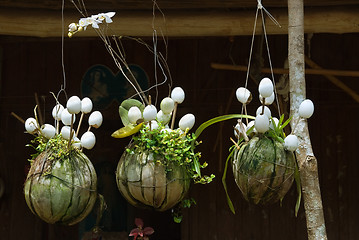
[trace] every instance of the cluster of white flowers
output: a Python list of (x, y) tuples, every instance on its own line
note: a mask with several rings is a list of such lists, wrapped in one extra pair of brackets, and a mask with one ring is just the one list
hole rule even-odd
[(179, 124), (179, 128), (175, 130), (171, 129), (169, 125), (168, 125), (171, 119), (173, 113), (176, 111), (177, 105), (182, 103), (185, 99), (185, 95), (184, 90), (180, 87), (175, 87), (172, 91), (170, 97), (166, 97), (161, 101), (160, 106), (160, 111), (157, 111), (157, 108), (153, 105), (148, 105), (144, 108), (143, 112), (136, 106), (131, 107), (128, 112), (128, 119), (132, 124), (136, 124), (139, 120), (143, 121), (152, 129), (158, 129), (158, 123), (165, 127), (162, 131), (183, 131), (190, 130), (194, 126), (195, 122), (195, 117), (193, 114), (189, 113), (185, 115), (180, 119)]
[[(73, 96), (68, 99), (65, 109), (61, 104), (58, 104), (53, 108), (52, 113), (53, 118), (56, 120), (56, 128), (50, 124), (45, 124), (41, 126), (37, 120), (32, 117), (28, 118), (25, 122), (25, 128), (28, 133), (34, 134), (38, 134), (48, 139), (54, 138), (53, 137), (58, 134), (61, 134), (64, 139), (70, 141), (71, 138), (73, 147), (81, 148), (92, 149), (96, 143), (96, 139), (94, 134), (90, 131), (91, 127), (98, 128), (101, 126), (103, 119), (102, 115), (99, 111), (95, 111), (91, 113), (88, 119), (89, 128), (79, 139), (77, 135), (84, 115), (91, 112), (93, 107), (92, 100), (86, 97), (81, 100), (78, 96)], [(78, 129), (76, 132), (73, 128), (74, 123), (76, 119), (76, 114), (81, 113), (80, 121), (78, 125)], [(63, 126), (59, 132), (59, 125), (62, 121)]]
[[(275, 96), (273, 84), (271, 79), (267, 78), (263, 78), (259, 84), (258, 90), (259, 92), (259, 98), (262, 105), (257, 109), (256, 114), (256, 119), (248, 123), (248, 126), (241, 122), (235, 126), (235, 134), (238, 138), (238, 133), (243, 132), (243, 128), (246, 132), (247, 131), (254, 126), (253, 132), (258, 133), (264, 133), (278, 125), (279, 120), (275, 117), (272, 117), (270, 109), (267, 106), (272, 104), (275, 100)], [(300, 105), (298, 112), (300, 117), (306, 119), (311, 117), (314, 111), (314, 105), (312, 101), (306, 98)], [(236, 90), (236, 96), (239, 102), (246, 106), (252, 100), (252, 96), (250, 91), (245, 88), (241, 87)], [(290, 134), (284, 140), (284, 144), (285, 148), (289, 151), (295, 151), (298, 147), (299, 144), (297, 136)]]
[(76, 33), (79, 31), (86, 30), (86, 28), (90, 25), (94, 28), (99, 28), (99, 26), (98, 24), (102, 23), (104, 21), (107, 23), (112, 23), (112, 19), (111, 19), (115, 14), (115, 12), (109, 12), (107, 13), (100, 13), (96, 15), (93, 15), (89, 17), (83, 18), (80, 19), (78, 23), (72, 23), (69, 25), (68, 36), (71, 37)]

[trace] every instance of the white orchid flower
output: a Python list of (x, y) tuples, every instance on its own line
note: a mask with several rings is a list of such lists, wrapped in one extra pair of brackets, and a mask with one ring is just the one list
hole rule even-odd
[(102, 22), (104, 19), (106, 23), (111, 23), (113, 22), (111, 18), (115, 15), (115, 12), (110, 12), (106, 13), (102, 13), (98, 14), (98, 20), (100, 20)]
[(77, 31), (78, 27), (79, 26), (75, 23), (70, 23), (72, 24), (69, 24), (68, 28), (69, 26), (69, 30), (67, 31), (72, 32), (73, 32)]

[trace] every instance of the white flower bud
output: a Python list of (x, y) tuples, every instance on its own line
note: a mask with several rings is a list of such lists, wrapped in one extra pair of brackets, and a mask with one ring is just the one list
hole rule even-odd
[[(64, 126), (62, 127), (60, 132), (63, 138), (67, 140), (70, 140), (70, 133), (71, 133), (70, 131), (71, 127), (69, 126)], [(72, 131), (73, 132), (72, 135), (73, 137), (75, 134), (75, 132), (73, 128)]]
[(82, 99), (81, 102), (81, 112), (86, 113), (84, 114), (91, 112), (93, 107), (93, 104), (90, 98), (86, 97)]
[[(154, 130), (158, 128), (159, 126), (157, 122), (158, 121), (153, 120), (149, 122), (151, 122), (151, 130)], [(146, 124), (146, 126), (148, 126), (149, 128), (150, 125), (148, 121)]]
[(269, 118), (264, 114), (260, 114), (256, 116), (255, 123), (255, 129), (260, 133), (265, 133), (268, 129), (269, 131)]
[(54, 119), (59, 121), (60, 119), (61, 121), (61, 114), (64, 108), (61, 104), (57, 104), (53, 109), (52, 112), (52, 116)]
[(77, 96), (73, 96), (69, 98), (67, 102), (66, 107), (69, 113), (72, 114), (76, 114), (80, 112), (81, 110), (81, 101), (79, 97)]
[[(264, 106), (264, 114), (267, 115), (268, 119), (272, 118), (271, 117), (271, 113), (270, 109), (266, 106)], [(257, 108), (256, 112), (256, 116), (260, 114), (262, 114), (263, 108), (263, 106), (261, 106)]]
[(156, 119), (157, 114), (157, 110), (155, 106), (153, 105), (149, 105), (147, 106), (146, 106), (143, 112), (143, 118), (145, 122), (150, 121)]
[(171, 95), (171, 99), (173, 99), (173, 101), (178, 103), (180, 104), (184, 101), (185, 97), (185, 95), (184, 90), (180, 87), (176, 87), (172, 90)]
[(96, 138), (94, 134), (92, 132), (88, 131), (89, 132), (86, 132), (82, 135), (81, 140), (81, 146), (87, 149), (92, 149), (94, 146), (96, 142)]
[(78, 137), (74, 137), (73, 140), (72, 146), (76, 148), (81, 148), (81, 142), (79, 138)]
[(241, 87), (236, 90), (236, 94), (237, 100), (243, 104), (249, 104), (252, 99), (252, 97), (251, 93), (248, 89)]
[(274, 130), (275, 126), (277, 127), (279, 122), (278, 118), (274, 117), (275, 118), (270, 119), (270, 124), (269, 128)]
[(299, 144), (297, 136), (291, 134), (287, 136), (284, 140), (284, 146), (286, 150), (294, 152), (292, 151), (294, 151), (298, 148)]
[(312, 101), (308, 99), (306, 99), (300, 104), (299, 109), (299, 113), (300, 117), (305, 118), (310, 118), (314, 112), (314, 105)]
[(33, 134), (38, 130), (36, 129), (39, 129), (37, 122), (35, 118), (28, 118), (25, 122), (25, 128), (28, 133)]
[[(248, 130), (254, 126), (255, 122), (254, 120), (253, 120), (249, 122), (246, 128), (246, 132), (248, 132)], [(256, 133), (257, 132), (255, 128), (253, 128), (252, 133)]]
[(273, 85), (272, 81), (268, 78), (263, 78), (259, 84), (258, 90), (259, 90), (260, 95), (266, 98), (271, 96), (273, 92)]
[(259, 96), (260, 101), (263, 105), (263, 99), (265, 103), (264, 104), (265, 105), (270, 105), (274, 102), (275, 98), (275, 96), (274, 91), (271, 96), (266, 98), (262, 97), (264, 96), (259, 95)]
[(102, 116), (101, 112), (97, 111), (95, 111), (91, 113), (88, 120), (89, 125), (93, 127), (98, 128), (102, 125), (103, 120), (103, 116)]
[(41, 133), (45, 138), (49, 139), (55, 136), (56, 131), (55, 127), (49, 124), (44, 124), (41, 128)]
[(189, 114), (184, 115), (180, 120), (179, 123), (179, 128), (184, 131), (187, 129), (189, 129), (189, 130), (194, 126), (195, 122), (195, 117), (194, 115), (189, 113)]
[(67, 109), (66, 107), (61, 113), (61, 120), (64, 125), (71, 125), (71, 120), (73, 115), (73, 124), (74, 123), (76, 119), (76, 115), (74, 115), (70, 114)]
[(169, 114), (173, 111), (174, 107), (174, 103), (173, 99), (169, 98), (171, 97), (167, 97), (165, 98), (161, 101), (160, 108), (163, 112), (163, 113), (168, 114)]
[(171, 116), (171, 114), (165, 114), (161, 109), (157, 114), (157, 118), (156, 118), (158, 122), (159, 122), (163, 125), (167, 124), (170, 120)]
[[(242, 128), (245, 132), (247, 127), (243, 122), (239, 122), (235, 125), (234, 130), (234, 134), (237, 139), (239, 139), (242, 134)], [(243, 128), (240, 127), (240, 123), (243, 127)]]
[(134, 106), (130, 108), (128, 112), (128, 120), (129, 118), (130, 123), (135, 124), (136, 124), (138, 120), (142, 118), (142, 114), (140, 109), (136, 106)]

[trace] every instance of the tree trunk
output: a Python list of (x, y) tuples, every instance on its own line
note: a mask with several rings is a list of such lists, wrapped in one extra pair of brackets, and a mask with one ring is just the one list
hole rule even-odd
[(300, 139), (300, 145), (296, 153), (299, 168), (306, 218), (308, 237), (309, 240), (327, 239), (320, 189), (318, 176), (317, 161), (313, 153), (308, 128), (307, 121), (299, 117), (298, 113), (299, 105), (305, 98), (306, 91), (305, 86), (305, 69), (304, 46), (304, 15), (303, 0), (288, 0), (288, 32), (289, 50), (288, 54), (289, 64), (290, 92), (290, 109), (292, 118), (291, 125), (295, 135)]

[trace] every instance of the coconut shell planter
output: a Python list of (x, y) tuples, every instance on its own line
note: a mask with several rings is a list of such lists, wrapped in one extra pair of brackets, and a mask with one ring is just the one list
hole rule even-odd
[[(170, 209), (181, 203), (181, 205), (187, 207), (192, 200), (186, 199), (186, 195), (192, 182), (205, 184), (211, 182), (214, 177), (213, 174), (209, 176), (201, 175), (201, 168), (207, 167), (206, 163), (200, 164), (199, 160), (200, 156), (200, 152), (195, 152), (195, 147), (199, 144), (196, 140), (198, 135), (189, 133), (195, 122), (195, 116), (192, 114), (187, 114), (182, 117), (178, 124), (178, 128), (174, 129), (174, 121), (177, 108), (177, 105), (183, 102), (185, 95), (181, 87), (175, 87), (171, 93), (171, 97), (167, 97), (162, 100), (160, 106), (159, 112), (154, 105), (149, 104), (145, 107), (143, 103), (134, 99), (129, 99), (122, 102), (119, 108), (120, 116), (124, 127), (114, 132), (112, 136), (116, 138), (120, 138), (132, 136), (132, 140), (126, 148), (122, 155), (117, 167), (116, 176), (118, 187), (121, 193), (133, 206), (163, 211)], [(175, 219), (175, 221), (180, 221), (180, 219)]]
[[(275, 99), (274, 87), (272, 81), (268, 78), (263, 78), (259, 85), (259, 98), (262, 105), (256, 110), (256, 117), (245, 115), (239, 119), (237, 124), (234, 129), (236, 140), (232, 140), (234, 144), (230, 150), (230, 154), (227, 160), (223, 178), (223, 182), (226, 193), (229, 206), (233, 213), (235, 211), (232, 202), (229, 197), (225, 181), (226, 174), (228, 163), (231, 163), (235, 181), (243, 196), (249, 203), (262, 205), (271, 204), (282, 200), (291, 187), (294, 180), (296, 180), (298, 193), (298, 200), (296, 206), (296, 213), (299, 207), (300, 195), (300, 184), (297, 165), (295, 158), (295, 152), (299, 144), (298, 137), (290, 133), (287, 137), (284, 132), (284, 128), (289, 124), (291, 117), (284, 122), (284, 114), (280, 118), (272, 117), (270, 109), (267, 106), (272, 104)], [(252, 95), (248, 89), (241, 87), (236, 90), (236, 96), (239, 102), (243, 103), (243, 109), (246, 113), (246, 105), (252, 101)], [(314, 106), (310, 100), (304, 100), (300, 106), (298, 113), (302, 119), (308, 118), (313, 114)], [(249, 122), (248, 119), (254, 119)]]
[[(66, 109), (61, 104), (57, 104), (53, 109), (52, 114), (56, 121), (56, 127), (49, 124), (45, 124), (40, 127), (39, 121), (35, 118), (28, 118), (25, 123), (26, 131), (35, 136), (30, 145), (35, 148), (37, 152), (32, 157), (31, 162), (31, 166), (24, 185), (24, 193), (27, 205), (33, 213), (46, 222), (51, 224), (58, 223), (66, 225), (72, 225), (77, 223), (84, 219), (91, 211), (96, 201), (97, 197), (96, 187), (97, 185), (97, 178), (95, 170), (91, 162), (88, 158), (82, 151), (83, 148), (90, 149), (94, 147), (95, 143), (95, 135), (90, 131), (91, 127), (98, 128), (102, 123), (102, 116), (100, 112), (96, 111), (91, 114), (88, 120), (90, 126), (80, 139), (77, 137), (84, 114), (91, 112), (92, 108), (92, 101), (88, 98), (84, 98), (82, 101), (76, 96), (69, 98)], [(75, 114), (82, 112), (76, 133), (73, 128), (75, 120)], [(60, 132), (60, 122), (62, 122), (63, 126)]]

